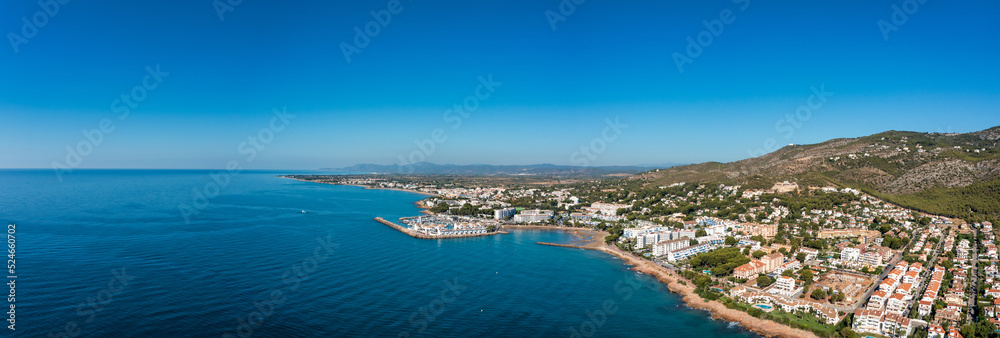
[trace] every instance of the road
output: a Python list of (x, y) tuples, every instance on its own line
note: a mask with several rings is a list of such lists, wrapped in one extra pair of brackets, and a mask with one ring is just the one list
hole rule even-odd
[(967, 323), (972, 324), (975, 318), (973, 314), (977, 305), (976, 303), (980, 290), (977, 289), (978, 267), (978, 254), (979, 250), (978, 246), (979, 244), (978, 237), (979, 233), (978, 229), (973, 227), (973, 234), (974, 238), (972, 242), (972, 267), (973, 273), (969, 275), (968, 285), (970, 285), (971, 295), (968, 300)]
[(937, 244), (932, 256), (928, 261), (928, 265), (925, 266), (921, 274), (920, 282), (919, 286), (914, 289), (913, 297), (910, 301), (907, 308), (912, 311), (913, 307), (918, 306), (919, 301), (922, 297), (928, 286), (937, 258), (940, 254), (943, 247), (943, 239), (940, 239)]
[[(903, 255), (909, 251), (916, 240), (911, 236), (910, 241), (902, 250), (893, 257), (873, 284), (861, 299), (864, 300), (855, 304), (851, 312), (864, 306), (868, 301), (872, 293), (877, 289), (881, 282), (901, 259)], [(934, 264), (929, 264), (924, 266), (920, 283), (919, 293), (913, 293), (913, 297), (910, 301), (907, 307), (908, 311), (903, 315), (909, 316), (909, 311), (918, 304), (919, 300), (922, 296), (924, 291), (929, 283)], [(942, 237), (937, 243), (937, 247), (929, 262), (934, 262), (939, 255), (942, 249), (944, 241)]]
[(872, 286), (870, 286), (868, 291), (861, 297), (859, 299), (864, 300), (857, 303), (851, 308), (851, 313), (855, 310), (863, 307), (868, 302), (871, 295), (878, 287), (892, 269), (902, 258), (903, 252), (907, 252), (904, 250), (909, 250), (909, 243), (903, 251), (894, 255), (893, 257), (883, 270), (883, 271), (876, 279)]

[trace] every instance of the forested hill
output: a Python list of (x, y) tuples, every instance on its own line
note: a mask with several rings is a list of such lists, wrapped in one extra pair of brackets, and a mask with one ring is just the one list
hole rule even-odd
[(864, 137), (835, 139), (813, 145), (790, 145), (763, 156), (730, 163), (704, 163), (655, 170), (632, 176), (648, 185), (666, 185), (682, 182), (716, 182), (743, 185), (747, 188), (768, 188), (776, 182), (787, 181), (798, 183), (801, 188), (830, 185), (857, 188), (895, 203), (926, 212), (961, 218), (971, 221), (1000, 219), (1000, 126), (981, 131), (959, 134), (926, 133), (899, 131), (890, 131)]

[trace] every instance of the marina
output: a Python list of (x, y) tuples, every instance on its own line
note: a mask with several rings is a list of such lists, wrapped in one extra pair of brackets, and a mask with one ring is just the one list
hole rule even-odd
[(427, 216), (405, 217), (399, 220), (406, 225), (402, 225), (386, 220), (381, 217), (377, 217), (373, 220), (386, 225), (415, 238), (426, 239), (434, 239), (457, 238), (487, 236), (507, 233), (499, 230), (499, 223), (484, 220), (461, 216), (454, 216), (428, 215)]

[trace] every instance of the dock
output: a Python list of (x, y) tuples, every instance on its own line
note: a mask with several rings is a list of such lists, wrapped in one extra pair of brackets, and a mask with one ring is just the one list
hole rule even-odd
[(444, 239), (459, 238), (472, 237), (489, 236), (506, 233), (507, 232), (498, 231), (476, 234), (448, 235), (431, 235), (413, 230), (380, 217), (375, 217), (374, 220), (410, 236), (415, 238), (424, 239)]

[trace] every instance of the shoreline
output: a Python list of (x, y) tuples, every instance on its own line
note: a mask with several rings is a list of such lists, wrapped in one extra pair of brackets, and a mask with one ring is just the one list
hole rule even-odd
[(324, 182), (320, 182), (305, 180), (294, 178), (282, 176), (277, 176), (282, 178), (295, 180), (297, 181), (311, 183), (324, 184), (342, 186), (348, 186), (361, 187), (367, 190), (388, 190), (406, 192), (418, 194), (428, 196), (440, 196), (439, 194), (407, 189), (395, 188), (391, 188), (371, 187), (362, 185), (350, 184), (345, 184)]
[[(622, 260), (631, 267), (630, 269), (653, 277), (666, 286), (668, 291), (679, 295), (683, 303), (689, 308), (707, 311), (711, 318), (720, 319), (737, 324), (747, 330), (766, 337), (786, 337), (790, 338), (809, 337), (819, 337), (813, 333), (768, 320), (756, 318), (743, 311), (728, 308), (718, 301), (706, 301), (694, 292), (694, 287), (690, 285), (683, 285), (679, 283), (683, 278), (671, 271), (651, 261), (637, 257), (614, 246), (605, 244), (602, 239), (609, 234), (606, 232), (593, 229), (570, 227), (531, 225), (504, 225), (500, 231), (485, 234), (446, 236), (432, 236), (416, 232), (376, 216), (375, 221), (382, 223), (412, 237), (420, 239), (441, 239), (490, 236), (500, 234), (507, 234), (511, 231), (524, 230), (561, 231), (572, 233), (577, 237), (573, 243), (567, 244), (536, 242), (536, 244), (558, 247), (573, 248), (600, 251)], [(391, 190), (414, 193), (429, 196), (441, 196), (432, 193), (396, 188), (377, 188), (359, 185), (319, 182), (283, 177), (304, 182), (362, 187), (368, 190)], [(419, 213), (430, 214), (427, 209), (416, 202), (414, 203), (422, 209)], [(581, 232), (591, 235), (586, 238), (579, 236)]]
[(748, 330), (766, 337), (818, 337), (813, 333), (768, 320), (756, 318), (743, 311), (728, 308), (718, 301), (706, 301), (694, 292), (694, 287), (690, 285), (683, 285), (678, 282), (682, 279), (673, 272), (651, 261), (639, 258), (616, 247), (595, 241), (584, 245), (564, 244), (537, 242), (537, 244), (560, 247), (595, 250), (600, 251), (621, 259), (627, 264), (632, 266), (631, 270), (637, 271), (653, 277), (665, 285), (670, 292), (678, 294), (685, 305), (691, 308), (704, 310), (708, 311), (712, 318), (724, 320), (735, 323)]

